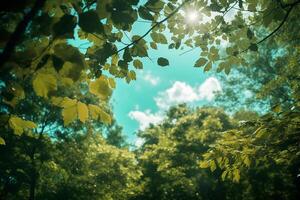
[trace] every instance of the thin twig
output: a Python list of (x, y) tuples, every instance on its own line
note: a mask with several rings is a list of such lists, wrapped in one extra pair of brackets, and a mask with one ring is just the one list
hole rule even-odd
[(155, 28), (169, 19), (179, 11), (179, 9), (183, 7), (187, 2), (192, 1), (190, 0), (186, 0), (176, 8), (172, 13), (162, 20), (156, 23), (152, 26), (151, 27), (147, 32), (137, 39), (133, 41), (129, 44), (122, 48), (117, 51), (116, 53), (118, 53), (133, 45), (137, 43), (144, 38)]

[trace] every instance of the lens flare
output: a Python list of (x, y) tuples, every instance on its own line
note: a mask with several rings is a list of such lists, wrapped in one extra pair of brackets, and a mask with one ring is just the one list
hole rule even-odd
[(197, 12), (192, 10), (190, 12), (189, 10), (186, 14), (186, 19), (188, 23), (194, 23), (198, 20), (198, 16), (199, 17)]

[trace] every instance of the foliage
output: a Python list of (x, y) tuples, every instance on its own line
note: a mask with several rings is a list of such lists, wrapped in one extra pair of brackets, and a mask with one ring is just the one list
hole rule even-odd
[[(175, 1), (151, 0), (147, 1), (129, 0), (69, 0), (53, 1), (49, 0), (21, 1), (4, 1), (0, 11), (0, 124), (1, 128), (0, 145), (0, 199), (7, 199), (139, 199), (299, 199), (299, 101), (300, 97), (299, 74), (299, 30), (300, 0), (227, 0), (189, 0)], [(109, 103), (117, 78), (123, 79), (129, 83), (137, 79), (135, 70), (143, 69), (143, 58), (151, 58), (150, 49), (157, 50), (161, 45), (168, 45), (169, 49), (183, 49), (183, 54), (196, 49), (200, 51), (193, 65), (206, 71), (223, 72), (230, 77), (225, 89), (218, 101), (225, 108), (230, 108), (231, 116), (221, 109), (205, 107), (193, 110), (184, 105), (171, 108), (162, 124), (150, 127), (138, 135), (145, 140), (144, 145), (134, 153), (128, 150), (123, 138), (121, 128), (116, 124)], [(150, 24), (141, 36), (131, 32), (133, 25), (142, 19)], [(186, 22), (186, 16), (192, 10), (198, 11), (197, 23)], [(172, 65), (172, 61), (158, 55), (156, 63), (162, 67)], [(240, 91), (250, 94), (245, 99)], [(247, 107), (252, 107), (252, 112), (245, 111)], [(124, 42), (125, 38), (129, 39), (129, 45)], [(82, 49), (84, 42), (88, 47)]]

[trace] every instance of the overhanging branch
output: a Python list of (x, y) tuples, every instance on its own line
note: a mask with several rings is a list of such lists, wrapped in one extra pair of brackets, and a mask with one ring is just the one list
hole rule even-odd
[(3, 51), (0, 56), (0, 69), (1, 73), (5, 72), (9, 69), (2, 69), (5, 63), (9, 60), (15, 49), (19, 41), (25, 32), (28, 25), (30, 23), (37, 13), (44, 5), (46, 1), (47, 0), (36, 0), (34, 5), (33, 7), (28, 14), (25, 15), (22, 21), (20, 21), (15, 30), (10, 37), (3, 50)]
[(133, 41), (129, 44), (122, 48), (117, 51), (116, 54), (135, 44), (139, 42), (140, 40), (144, 38), (155, 28), (169, 19), (179, 11), (187, 2), (192, 1), (190, 0), (186, 0), (178, 6), (172, 13), (165, 18), (160, 21), (156, 23), (152, 26), (151, 27), (147, 32), (137, 39)]

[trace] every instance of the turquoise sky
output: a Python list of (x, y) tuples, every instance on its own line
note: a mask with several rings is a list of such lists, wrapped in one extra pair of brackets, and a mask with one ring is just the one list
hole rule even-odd
[[(142, 59), (142, 61), (145, 69), (137, 71), (137, 80), (129, 83), (121, 79), (117, 80), (117, 87), (114, 91), (112, 101), (113, 110), (117, 121), (123, 127), (124, 133), (127, 137), (128, 141), (134, 143), (136, 138), (135, 133), (140, 127), (140, 123), (137, 120), (130, 117), (130, 112), (139, 111), (139, 114), (143, 113), (149, 116), (153, 115), (158, 118), (163, 116), (165, 109), (158, 106), (155, 100), (158, 96), (167, 104), (170, 99), (164, 98), (165, 91), (171, 88), (175, 89), (174, 84), (188, 87), (179, 88), (178, 92), (187, 93), (186, 95), (182, 94), (174, 95), (177, 96), (186, 97), (187, 100), (182, 99), (178, 102), (187, 102), (193, 105), (198, 105), (209, 102), (204, 98), (190, 97), (189, 87), (193, 88), (196, 94), (200, 95), (197, 88), (213, 75), (208, 73), (204, 73), (202, 69), (193, 67), (195, 61), (199, 58), (200, 50), (196, 49), (183, 55), (179, 55), (189, 49), (179, 50), (172, 50), (168, 49), (167, 45), (159, 45), (157, 50), (151, 50), (148, 52), (151, 59), (147, 58)], [(136, 34), (139, 35), (143, 34), (150, 25), (143, 23), (138, 23), (133, 28), (132, 35)], [(156, 63), (157, 57), (165, 57), (170, 61), (170, 65), (166, 67), (161, 67)], [(150, 36), (145, 39), (151, 41)], [(166, 33), (167, 40), (169, 34)], [(133, 65), (129, 68), (133, 69)]]
[[(195, 62), (200, 56), (200, 49), (195, 49), (183, 55), (180, 54), (189, 50), (189, 46), (182, 50), (170, 50), (167, 45), (158, 45), (158, 49), (154, 50), (149, 47), (148, 54), (150, 58), (139, 59), (143, 62), (144, 69), (140, 70), (136, 70), (137, 80), (133, 81), (128, 84), (124, 79), (116, 79), (117, 86), (113, 94), (111, 101), (113, 108), (113, 112), (118, 124), (123, 127), (123, 131), (129, 143), (134, 144), (137, 138), (135, 134), (139, 129), (143, 129), (150, 123), (158, 123), (164, 116), (165, 111), (168, 109), (168, 105), (174, 105), (185, 102), (191, 105), (196, 106), (209, 103), (213, 101), (213, 92), (217, 90), (221, 90), (221, 86), (217, 79), (210, 73), (204, 73), (202, 68), (197, 68), (193, 67)], [(137, 21), (133, 27), (131, 32), (126, 34), (130, 37), (134, 35), (143, 35), (150, 27), (149, 23)], [(76, 34), (74, 41), (69, 39), (69, 43), (77, 47), (85, 44), (81, 50), (83, 53), (88, 46), (86, 41), (80, 40)], [(164, 57), (168, 59), (171, 64), (166, 67), (162, 67), (157, 64), (157, 57)], [(131, 43), (124, 35), (122, 42)], [(165, 32), (166, 39), (170, 40), (170, 34)], [(149, 35), (144, 39), (147, 41), (152, 41)], [(131, 65), (128, 69), (135, 69)], [(123, 44), (117, 47), (122, 48)]]

